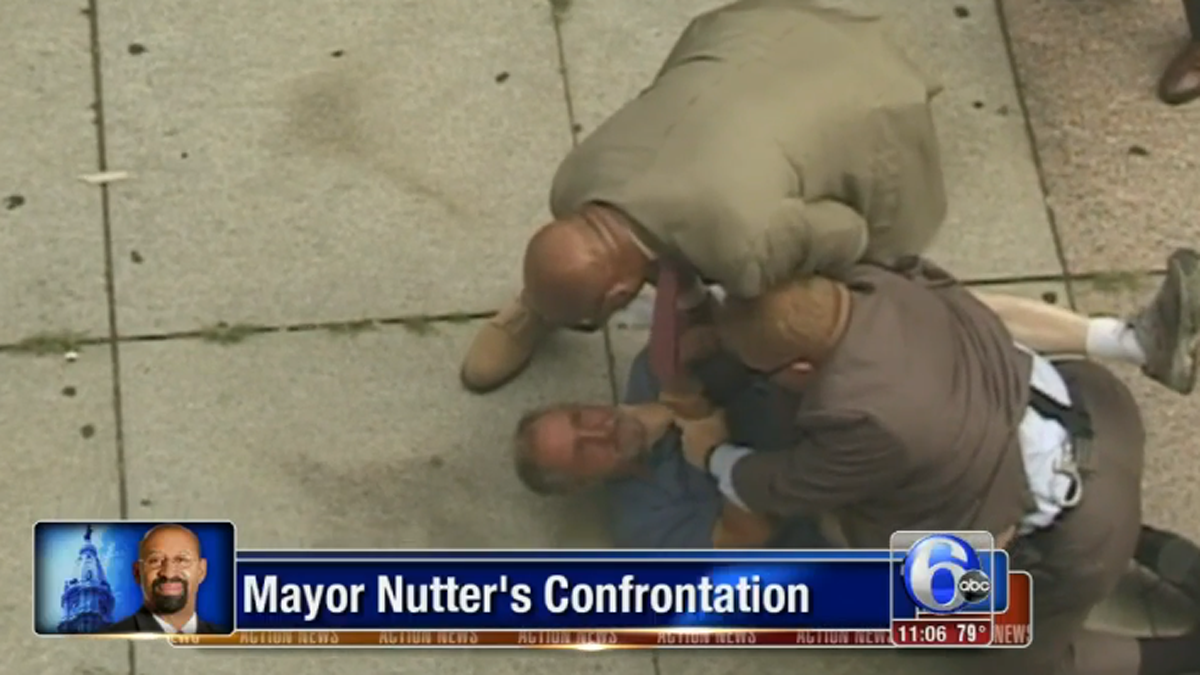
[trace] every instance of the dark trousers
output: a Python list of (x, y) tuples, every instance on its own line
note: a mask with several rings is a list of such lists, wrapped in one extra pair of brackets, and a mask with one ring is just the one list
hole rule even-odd
[(1054, 525), (1016, 540), (1013, 547), (1013, 568), (1030, 570), (1034, 580), (1033, 644), (1027, 649), (989, 652), (979, 655), (986, 671), (1007, 675), (1137, 675), (1140, 658), (1135, 638), (1085, 631), (1083, 625), (1093, 608), (1112, 593), (1131, 562), (1141, 526), (1141, 483), (1144, 455), (1145, 433), (1139, 409), (1129, 389), (1105, 367), (1089, 361), (1066, 361), (1056, 364), (1072, 390), (1079, 393), (1091, 417), (1094, 433), (1087, 458), (1083, 462), (1084, 490), (1080, 504), (1063, 514)]
[(1193, 40), (1200, 41), (1200, 0), (1183, 0), (1184, 9), (1190, 31)]

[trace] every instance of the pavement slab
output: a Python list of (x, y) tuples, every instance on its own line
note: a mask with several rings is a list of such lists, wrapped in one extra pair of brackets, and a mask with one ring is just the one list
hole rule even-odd
[(0, 23), (0, 44), (11, 46), (0, 65), (0, 82), (4, 82), (4, 95), (0, 99), (0, 158), (0, 251), (4, 251), (4, 293), (0, 294), (0, 344), (17, 342), (42, 332), (73, 331), (102, 337), (108, 330), (104, 269), (105, 247), (99, 188), (80, 181), (79, 176), (94, 173), (98, 165), (88, 17), (80, 11), (81, 3), (46, 3), (35, 0), (5, 0), (4, 20)]
[[(843, 0), (826, 4), (885, 15), (899, 46), (946, 88), (934, 101), (942, 144), (951, 214), (930, 255), (967, 279), (994, 279), (1060, 273), (1039, 181), (995, 7), (991, 0), (972, 0), (950, 3), (940, 0), (916, 0), (902, 4), (883, 0)], [(656, 3), (616, 0), (605, 2), (574, 2), (561, 25), (574, 120), (583, 136), (648, 85), (688, 21), (697, 14), (727, 3), (711, 0)]]
[(68, 673), (96, 675), (124, 675), (129, 672), (128, 645), (116, 642), (41, 639), (33, 636), (32, 577), (32, 528), (36, 520), (65, 519), (116, 519), (122, 516), (113, 398), (112, 364), (106, 347), (84, 350), (76, 362), (68, 362), (61, 357), (0, 354), (0, 411), (0, 436), (5, 442), (5, 470), (0, 473), (0, 494), (5, 495), (5, 506), (0, 517), (0, 530), (5, 533), (0, 581), (13, 592), (0, 608), (0, 632), (6, 636), (5, 673)]
[(134, 177), (112, 188), (113, 233), (121, 331), (126, 335), (185, 331), (213, 321), (270, 325), (493, 310), (515, 293), (524, 240), (547, 216), (549, 179), (571, 142), (550, 9), (545, 0), (468, 1), (358, 0), (313, 5), (300, 12), (291, 4), (224, 0), (206, 4), (169, 0), (147, 13), (137, 0), (104, 1), (100, 15), (109, 163)]
[(1161, 70), (1186, 41), (1187, 29), (1179, 0), (1145, 0), (1137, 2), (1030, 0), (1002, 1), (1032, 128), (1037, 142), (1048, 193), (1070, 272), (1075, 274), (1116, 269), (1140, 270), (1162, 269), (1164, 253), (1177, 245), (1195, 246), (1200, 239), (1200, 223), (1195, 217), (1200, 201), (1200, 106), (1168, 107), (1154, 97)]
[[(513, 472), (509, 438), (522, 411), (565, 399), (610, 400), (602, 337), (563, 334), (521, 379), (484, 398), (462, 391), (456, 376), (459, 359), (477, 325), (430, 324), (420, 329), (389, 327), (353, 334), (316, 331), (260, 335), (229, 346), (179, 340), (127, 344), (122, 348), (128, 479), (133, 518), (230, 518), (239, 525), (239, 545), (252, 548), (466, 548), (587, 547), (604, 544), (599, 525), (589, 512), (527, 494)], [(195, 463), (192, 482), (174, 481), (179, 457)]]

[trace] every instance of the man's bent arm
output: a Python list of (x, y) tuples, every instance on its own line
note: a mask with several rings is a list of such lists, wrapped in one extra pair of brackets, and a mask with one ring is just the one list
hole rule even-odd
[(816, 515), (869, 499), (897, 481), (896, 462), (900, 448), (892, 436), (865, 414), (822, 415), (792, 450), (764, 453), (728, 446), (717, 447), (710, 461), (710, 469), (726, 497), (754, 512), (784, 518)]

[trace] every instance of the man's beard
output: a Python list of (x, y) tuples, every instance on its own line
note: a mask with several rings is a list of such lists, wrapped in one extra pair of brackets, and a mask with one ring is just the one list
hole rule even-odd
[[(180, 578), (158, 579), (152, 584), (149, 604), (152, 612), (158, 614), (173, 614), (183, 609), (187, 602), (189, 589), (187, 580)], [(158, 588), (167, 583), (176, 583), (181, 585), (181, 593), (177, 595), (161, 595)]]

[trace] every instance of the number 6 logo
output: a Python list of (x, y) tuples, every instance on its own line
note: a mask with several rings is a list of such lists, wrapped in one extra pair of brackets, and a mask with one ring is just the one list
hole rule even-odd
[(981, 575), (985, 580), (978, 555), (972, 547), (960, 538), (950, 535), (930, 535), (916, 542), (908, 551), (903, 570), (905, 587), (911, 599), (921, 608), (934, 613), (953, 613), (979, 596), (971, 592), (972, 598), (965, 597), (960, 583), (966, 574), (970, 580)]

